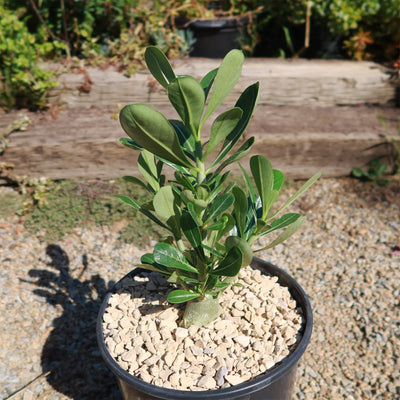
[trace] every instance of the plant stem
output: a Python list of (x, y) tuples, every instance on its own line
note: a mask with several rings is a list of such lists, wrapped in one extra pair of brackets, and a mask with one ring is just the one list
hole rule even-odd
[(206, 294), (202, 298), (189, 301), (186, 306), (183, 318), (183, 326), (187, 328), (192, 325), (200, 327), (206, 325), (216, 319), (221, 313), (221, 308), (219, 304), (218, 298)]

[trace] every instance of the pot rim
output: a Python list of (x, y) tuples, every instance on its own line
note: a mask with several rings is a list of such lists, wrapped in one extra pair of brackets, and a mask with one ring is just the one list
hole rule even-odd
[[(262, 269), (271, 275), (278, 276), (278, 281), (282, 286), (286, 286), (295, 300), (302, 309), (305, 321), (302, 336), (295, 349), (291, 353), (269, 370), (259, 375), (253, 379), (228, 388), (197, 391), (179, 390), (166, 388), (148, 383), (132, 375), (122, 368), (115, 360), (108, 351), (104, 341), (103, 328), (103, 315), (107, 306), (115, 286), (111, 289), (102, 302), (97, 321), (97, 339), (101, 354), (109, 369), (120, 379), (144, 393), (163, 399), (177, 399), (187, 400), (189, 394), (190, 398), (198, 400), (206, 398), (215, 400), (230, 399), (239, 396), (253, 393), (273, 383), (291, 371), (292, 368), (296, 368), (299, 360), (305, 351), (312, 335), (313, 318), (311, 305), (309, 300), (303, 289), (293, 277), (280, 268), (270, 263), (258, 258), (254, 257), (252, 261), (251, 266)], [(133, 273), (131, 271), (121, 280)]]

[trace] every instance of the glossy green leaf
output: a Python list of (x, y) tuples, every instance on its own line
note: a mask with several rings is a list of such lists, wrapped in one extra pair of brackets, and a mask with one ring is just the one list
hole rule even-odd
[(237, 236), (228, 236), (225, 242), (225, 246), (228, 251), (233, 247), (237, 247), (241, 250), (242, 254), (242, 267), (250, 265), (251, 262), (253, 258), (253, 252), (250, 245), (249, 245), (247, 241)]
[(133, 176), (123, 176), (123, 180), (130, 183), (136, 184), (151, 192), (151, 191), (147, 185), (142, 181), (138, 178)]
[(225, 168), (232, 163), (237, 161), (247, 155), (254, 143), (254, 137), (251, 137), (232, 155), (222, 162), (216, 170), (216, 173), (219, 173)]
[(194, 78), (190, 76), (177, 77), (176, 79), (168, 85), (168, 96), (171, 103), (184, 123), (186, 127), (192, 131), (194, 135), (197, 135), (200, 122), (204, 109), (205, 97), (204, 91), (199, 82)]
[(214, 81), (216, 75), (218, 71), (218, 68), (216, 68), (205, 75), (203, 79), (202, 79), (200, 83), (203, 89), (205, 94), (205, 98), (207, 98), (209, 92)]
[(175, 198), (173, 192), (172, 186), (164, 186), (156, 193), (153, 199), (153, 203), (154, 209), (156, 213), (162, 220), (167, 221), (172, 217), (175, 217), (176, 213), (175, 204)]
[(280, 171), (275, 169), (273, 169), (273, 190), (275, 190), (279, 191), (281, 188), (284, 182), (285, 176), (284, 178), (284, 174)]
[(209, 214), (208, 214), (206, 223), (208, 223), (212, 221), (226, 211), (231, 207), (235, 200), (234, 194), (230, 193), (224, 193), (219, 195), (214, 199), (214, 200), (210, 206), (209, 210)]
[(252, 184), (250, 176), (247, 173), (240, 163), (238, 163), (239, 166), (243, 175), (246, 185), (250, 199), (253, 204), (256, 202), (257, 196), (254, 190), (254, 188)]
[(157, 272), (168, 275), (170, 274), (170, 271), (166, 270), (167, 269), (158, 268), (157, 266), (149, 264), (145, 264), (141, 263), (142, 264), (135, 264), (135, 266), (143, 269)]
[(216, 239), (218, 241), (226, 234), (232, 230), (235, 226), (235, 221), (234, 217), (230, 214), (227, 213), (223, 215), (223, 217), (225, 216), (228, 220), (228, 221), (224, 228), (219, 231)]
[(185, 150), (192, 159), (195, 153), (195, 141), (194, 137), (191, 133), (186, 127), (183, 123), (182, 121), (176, 120), (169, 120), (169, 121), (174, 128), (178, 138), (180, 144)]
[(300, 217), (294, 222), (284, 231), (272, 242), (268, 245), (260, 249), (255, 250), (255, 252), (259, 252), (260, 251), (269, 249), (274, 247), (283, 242), (295, 233), (302, 225), (305, 221), (306, 217), (302, 216), (304, 217)]
[(267, 222), (272, 219), (277, 215), (279, 214), (291, 204), (300, 196), (313, 184), (320, 178), (322, 172), (318, 172), (320, 173), (317, 173), (306, 182), (293, 196), (286, 201), (282, 207), (269, 218), (268, 217)]
[(205, 230), (215, 230), (219, 231), (224, 229), (228, 223), (229, 220), (227, 216), (225, 215), (224, 214), (221, 218), (214, 223), (208, 225), (203, 228)]
[(241, 74), (244, 57), (242, 51), (234, 49), (229, 52), (224, 58), (216, 74), (213, 87), (205, 114), (203, 118), (203, 121), (207, 120), (210, 116), (219, 106), (231, 91), (238, 81)]
[(168, 294), (167, 299), (170, 303), (175, 303), (173, 304), (179, 303), (183, 303), (194, 299), (200, 297), (200, 295), (201, 294), (183, 290), (174, 290)]
[(161, 226), (162, 227), (168, 230), (172, 230), (170, 228), (161, 221), (154, 215), (149, 211), (143, 208), (139, 203), (127, 196), (123, 195), (115, 195), (115, 196), (130, 206), (134, 208), (142, 213), (154, 222)]
[(160, 189), (158, 174), (158, 169), (156, 164), (154, 155), (150, 152), (146, 150), (142, 150), (138, 158), (138, 168), (141, 173), (152, 189), (156, 192)]
[(134, 208), (137, 210), (139, 210), (141, 207), (139, 203), (133, 199), (127, 196), (123, 195), (117, 195), (113, 195), (121, 200), (125, 203)]
[(213, 164), (214, 166), (224, 159), (241, 137), (247, 126), (252, 116), (258, 100), (259, 94), (259, 84), (258, 82), (245, 89), (234, 106), (243, 109), (243, 114), (239, 122), (236, 126), (234, 130), (228, 135), (224, 142), (220, 152)]
[(274, 231), (284, 228), (290, 225), (295, 222), (299, 217), (300, 219), (300, 214), (294, 213), (290, 213), (284, 215), (280, 218), (274, 221), (269, 225), (270, 227), (262, 232), (261, 232), (259, 236), (263, 236), (273, 232)]
[(215, 275), (230, 276), (236, 276), (241, 269), (243, 256), (242, 251), (237, 247), (232, 247), (228, 252), (226, 256), (220, 263), (217, 268), (216, 267), (211, 273)]
[(203, 225), (202, 221), (197, 214), (195, 207), (193, 204), (194, 203), (189, 202), (187, 205), (188, 212), (189, 212), (192, 217), (192, 218), (195, 222), (197, 226), (201, 227)]
[(246, 218), (248, 210), (248, 203), (246, 195), (240, 187), (236, 186), (232, 190), (234, 197), (234, 213), (236, 221), (236, 225), (241, 237), (244, 235), (246, 224)]
[(184, 234), (189, 242), (193, 248), (197, 248), (201, 246), (202, 242), (202, 236), (198, 225), (189, 212), (185, 212), (181, 215), (180, 222), (181, 228)]
[(230, 109), (229, 109), (218, 116), (213, 123), (211, 129), (210, 137), (204, 157), (205, 157), (213, 151), (233, 130), (238, 123), (243, 113), (242, 109), (235, 107)]
[(140, 146), (135, 142), (132, 139), (128, 138), (120, 138), (120, 143), (121, 143), (125, 146), (132, 149), (140, 151), (144, 148)]
[(270, 202), (269, 196), (270, 197), (273, 186), (273, 180), (274, 180), (272, 167), (270, 161), (264, 156), (257, 155), (250, 158), (250, 166), (253, 177), (259, 194), (261, 198), (262, 206), (262, 218), (265, 219), (269, 210)]
[(169, 122), (161, 113), (149, 106), (142, 104), (133, 104), (124, 107), (120, 113), (120, 122), (122, 127), (129, 136), (139, 145), (159, 157), (175, 164), (182, 166), (191, 167), (190, 162), (184, 154), (181, 147), (175, 130)]
[(162, 242), (155, 245), (153, 253), (155, 262), (166, 267), (171, 268), (183, 270), (189, 272), (198, 273), (197, 269), (190, 265), (184, 255), (176, 248), (174, 246), (167, 243), (162, 243)]
[(150, 71), (156, 80), (165, 88), (176, 78), (176, 76), (170, 64), (168, 59), (162, 51), (158, 47), (152, 46), (146, 47), (145, 56), (145, 60), (148, 67)]

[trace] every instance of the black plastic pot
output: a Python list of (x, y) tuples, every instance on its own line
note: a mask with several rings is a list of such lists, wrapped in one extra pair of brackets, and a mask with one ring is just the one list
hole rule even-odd
[(235, 400), (291, 400), (296, 375), (297, 365), (311, 338), (313, 320), (311, 307), (308, 298), (298, 283), (288, 274), (274, 265), (254, 257), (252, 266), (259, 268), (266, 274), (278, 277), (280, 284), (289, 288), (292, 296), (297, 302), (298, 307), (302, 309), (305, 321), (301, 339), (292, 353), (271, 369), (251, 380), (229, 388), (204, 391), (189, 391), (168, 389), (147, 383), (135, 377), (120, 367), (108, 351), (104, 342), (102, 325), (103, 317), (111, 292), (107, 295), (102, 304), (97, 323), (97, 335), (100, 351), (109, 369), (116, 375), (124, 400), (176, 400), (180, 399), (185, 400), (191, 399), (196, 400), (205, 399), (222, 400), (226, 399)]
[(243, 32), (243, 28), (248, 22), (248, 18), (230, 17), (232, 18), (209, 20), (199, 20), (187, 21), (184, 23), (181, 22), (176, 25), (183, 25), (186, 29), (190, 29), (193, 33), (195, 41), (189, 56), (195, 57), (222, 58), (232, 49), (240, 48), (240, 42)]

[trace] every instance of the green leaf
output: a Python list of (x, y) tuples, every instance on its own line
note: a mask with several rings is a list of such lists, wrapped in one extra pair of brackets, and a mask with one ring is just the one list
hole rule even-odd
[(220, 219), (216, 221), (216, 222), (206, 226), (202, 229), (206, 230), (215, 230), (219, 231), (225, 228), (229, 220), (227, 216), (225, 215), (223, 215)]
[(286, 208), (291, 204), (300, 196), (313, 184), (319, 179), (322, 174), (319, 172), (312, 177), (288, 200), (285, 203), (277, 212), (269, 218), (268, 218), (267, 222), (272, 219), (277, 215), (279, 214)]
[(198, 273), (198, 270), (191, 265), (189, 263), (182, 253), (178, 249), (171, 245), (167, 243), (157, 243), (154, 248), (154, 260), (159, 264), (171, 268), (178, 269), (194, 273)]
[(306, 217), (302, 216), (304, 217), (300, 217), (293, 223), (283, 232), (272, 242), (268, 245), (260, 249), (255, 250), (255, 252), (259, 252), (260, 251), (269, 249), (274, 247), (283, 242), (295, 233), (302, 225), (305, 221)]
[(195, 151), (195, 141), (194, 137), (191, 133), (186, 127), (183, 123), (182, 121), (176, 120), (169, 120), (169, 121), (174, 128), (177, 135), (180, 144), (191, 157), (193, 159)]
[(212, 221), (217, 217), (218, 217), (230, 207), (231, 207), (235, 200), (234, 194), (230, 193), (224, 193), (217, 196), (210, 206), (209, 212), (206, 223), (208, 223)]
[(141, 207), (139, 203), (136, 201), (127, 196), (123, 195), (117, 195), (113, 195), (121, 200), (125, 203), (134, 208), (137, 210), (140, 210)]
[(240, 168), (244, 178), (248, 192), (249, 196), (251, 200), (252, 204), (255, 204), (257, 199), (257, 196), (252, 185), (250, 177), (244, 169), (240, 163), (238, 163), (239, 167)]
[(171, 272), (165, 269), (158, 268), (155, 266), (150, 264), (146, 264), (140, 263), (142, 264), (135, 264), (135, 266), (141, 268), (152, 271), (158, 272), (160, 273), (169, 275)]
[(227, 54), (223, 60), (216, 74), (213, 87), (206, 112), (203, 118), (203, 122), (209, 118), (211, 114), (215, 111), (231, 91), (238, 81), (241, 74), (244, 57), (242, 51), (234, 49)]
[(226, 216), (228, 220), (228, 221), (224, 228), (219, 231), (217, 236), (217, 240), (218, 242), (221, 238), (235, 227), (235, 220), (231, 214), (225, 213), (222, 217)]
[(284, 178), (284, 174), (280, 171), (275, 169), (273, 171), (273, 190), (275, 190), (279, 191), (281, 188), (284, 182), (285, 176)]
[(157, 214), (162, 220), (167, 221), (172, 217), (175, 217), (176, 213), (175, 198), (173, 192), (172, 186), (164, 186), (156, 193), (153, 199), (153, 203), (154, 209)]
[(201, 296), (199, 295), (201, 294), (183, 290), (174, 290), (168, 294), (167, 299), (170, 303), (183, 303), (199, 297)]
[(122, 176), (123, 180), (127, 182), (136, 184), (142, 187), (148, 191), (149, 191), (149, 187), (142, 181), (138, 178), (133, 176)]
[(234, 213), (236, 221), (236, 225), (239, 232), (239, 236), (244, 236), (244, 232), (246, 227), (246, 218), (248, 210), (248, 203), (246, 195), (240, 187), (236, 186), (232, 190), (235, 200), (234, 201)]
[(289, 213), (274, 221), (270, 224), (270, 228), (266, 229), (265, 231), (261, 232), (259, 236), (263, 236), (273, 232), (274, 231), (284, 228), (290, 225), (296, 221), (300, 216), (300, 214), (294, 213)]
[(138, 158), (138, 168), (139, 170), (154, 192), (157, 192), (160, 188), (159, 180), (158, 175), (158, 169), (156, 164), (154, 155), (150, 152), (146, 150), (142, 150)]
[(178, 165), (187, 167), (191, 166), (190, 162), (184, 154), (181, 147), (176, 133), (174, 128), (164, 116), (159, 112), (151, 107), (144, 104), (133, 104), (124, 107), (120, 113), (120, 122), (122, 127), (125, 131), (136, 143), (157, 156)]
[(127, 138), (119, 138), (120, 142), (127, 147), (135, 150), (139, 150), (139, 151), (143, 149), (144, 148), (140, 146), (131, 139)]
[(365, 174), (365, 172), (360, 168), (354, 168), (352, 171), (352, 175), (358, 178), (360, 178), (364, 176)]
[(182, 230), (189, 242), (195, 249), (201, 246), (202, 242), (202, 236), (199, 227), (194, 220), (189, 212), (184, 212), (180, 219), (180, 224)]
[(247, 241), (237, 236), (230, 236), (226, 239), (225, 244), (226, 250), (229, 250), (234, 247), (238, 247), (241, 250), (242, 254), (242, 267), (249, 266), (253, 258), (253, 252), (251, 248), (251, 247)]
[(194, 78), (190, 76), (183, 76), (175, 79), (167, 88), (169, 100), (176, 110), (178, 114), (182, 119), (186, 127), (190, 129), (196, 138), (197, 136), (200, 122), (204, 107), (205, 99), (204, 91), (198, 81)]
[(150, 71), (156, 80), (165, 88), (176, 78), (176, 76), (170, 64), (168, 59), (162, 51), (158, 47), (152, 46), (146, 47), (145, 56), (145, 60), (148, 67)]
[(205, 97), (206, 99), (213, 83), (217, 72), (218, 72), (218, 68), (217, 68), (207, 73), (201, 81), (200, 83), (203, 89), (205, 94)]
[(236, 107), (229, 109), (218, 116), (213, 123), (211, 128), (210, 139), (208, 143), (204, 158), (214, 150), (232, 131), (238, 123), (242, 116), (243, 112), (240, 108)]
[(259, 84), (258, 82), (245, 89), (234, 106), (243, 109), (243, 115), (239, 122), (236, 126), (234, 130), (228, 135), (216, 160), (214, 161), (213, 166), (219, 163), (230, 151), (238, 141), (242, 135), (246, 128), (252, 116), (258, 100), (259, 92)]
[(143, 208), (139, 203), (125, 195), (113, 195), (118, 198), (130, 206), (134, 208), (142, 213), (154, 222), (161, 226), (162, 227), (168, 230), (172, 230), (169, 227), (162, 222), (155, 216), (149, 211)]
[(230, 276), (236, 276), (240, 270), (242, 263), (243, 255), (241, 250), (237, 247), (232, 247), (228, 252), (226, 256), (220, 263), (217, 268), (216, 267), (211, 273), (215, 275)]
[[(226, 167), (230, 164), (239, 160), (245, 156), (247, 155), (254, 143), (254, 137), (251, 137), (232, 155), (219, 165), (215, 172), (219, 173)], [(215, 164), (214, 162), (213, 165)]]
[(272, 167), (270, 161), (264, 156), (257, 155), (250, 158), (250, 166), (253, 177), (259, 194), (261, 198), (262, 206), (262, 219), (265, 219), (269, 210), (269, 197), (271, 193), (273, 186), (273, 180), (274, 180)]

